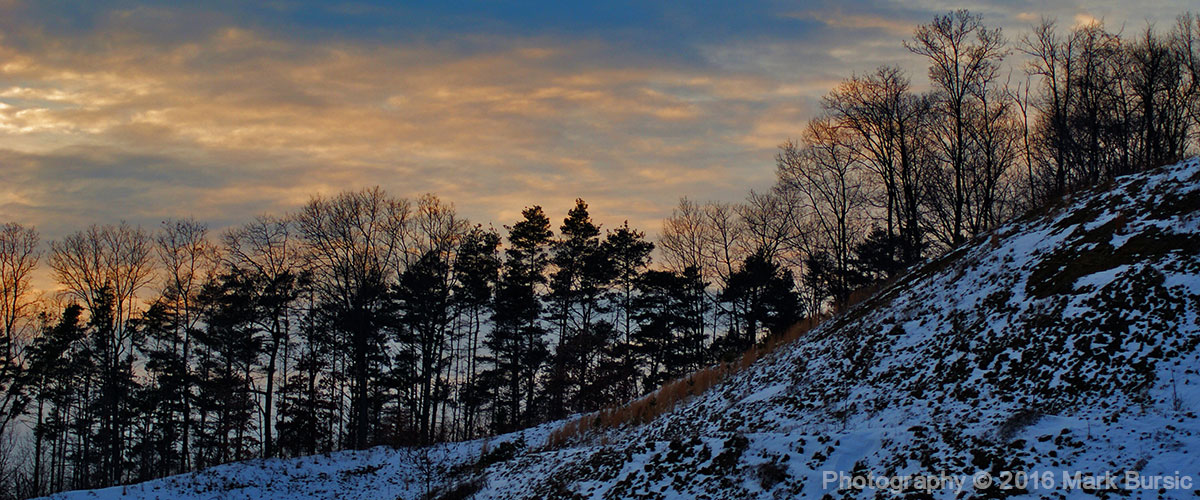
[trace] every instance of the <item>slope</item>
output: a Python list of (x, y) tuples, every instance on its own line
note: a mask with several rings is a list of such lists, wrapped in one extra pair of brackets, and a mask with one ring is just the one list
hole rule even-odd
[[(445, 445), (426, 450), (379, 449), (289, 460), (250, 461), (124, 488), (65, 494), (56, 498), (420, 498), (435, 489), (450, 496), (474, 493), (476, 498), (793, 498), (902, 496), (952, 498), (961, 495), (1095, 498), (1086, 475), (1190, 477), (1200, 470), (1200, 269), (1200, 161), (1194, 160), (1118, 179), (1115, 183), (1009, 224), (915, 270), (869, 299), (647, 425), (592, 432), (552, 449), (545, 438), (556, 423), (491, 440)], [(947, 484), (888, 483), (884, 489), (853, 488), (855, 480), (930, 475), (949, 480)], [(1176, 490), (1161, 482), (1133, 495), (1195, 498), (1197, 488)], [(977, 488), (973, 481), (986, 472), (994, 488)], [(1033, 481), (1020, 481), (1022, 473), (1035, 473)], [(1012, 489), (996, 489), (1007, 478)]]
[[(490, 469), (480, 498), (568, 497), (607, 498), (786, 498), (876, 494), (827, 484), (828, 473), (863, 476), (931, 475), (966, 476), (962, 490), (971, 493), (973, 476), (984, 470), (999, 484), (1003, 472), (1050, 472), (1052, 480), (1023, 486), (1030, 495), (1091, 495), (1066, 489), (1063, 475), (1137, 472), (1143, 476), (1195, 475), (1199, 471), (1200, 345), (1200, 161), (1194, 160), (1119, 179), (1114, 185), (1005, 226), (917, 270), (873, 298), (723, 384), (645, 427), (620, 430)], [(954, 491), (937, 489), (934, 496), (954, 497)], [(1173, 491), (1166, 493), (1192, 496), (1193, 491)], [(1001, 494), (1021, 494), (1022, 487)]]

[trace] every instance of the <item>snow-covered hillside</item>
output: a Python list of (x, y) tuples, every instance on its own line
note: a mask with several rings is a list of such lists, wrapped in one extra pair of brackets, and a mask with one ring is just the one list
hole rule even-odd
[[(895, 496), (896, 490), (839, 489), (839, 481), (932, 475), (953, 481), (927, 492), (938, 499), (978, 493), (973, 480), (991, 479), (990, 496), (1093, 498), (1086, 475), (1111, 473), (1120, 489), (1131, 471), (1143, 478), (1186, 479), (1190, 489), (1159, 481), (1131, 497), (1196, 498), (1200, 483), (1200, 346), (1200, 160), (1121, 178), (1110, 186), (1014, 222), (914, 271), (863, 303), (648, 425), (585, 435), (558, 449), (545, 449), (547, 426), (529, 431), (520, 446), (517, 434), (494, 439), (482, 461), (483, 442), (443, 445), (426, 452), (379, 450), (291, 460), (252, 461), (129, 487), (59, 495), (63, 498), (416, 498), (436, 483), (445, 494), (475, 492), (476, 498), (791, 498)], [(1014, 472), (1017, 489), (996, 490)]]

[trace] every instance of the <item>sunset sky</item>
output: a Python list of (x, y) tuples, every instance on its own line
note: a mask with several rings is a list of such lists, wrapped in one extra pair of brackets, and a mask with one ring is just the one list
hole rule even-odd
[(889, 62), (906, 67), (918, 85), (925, 85), (925, 66), (901, 46), (916, 25), (955, 7), (969, 7), (1013, 39), (1044, 14), (1067, 26), (1095, 18), (1131, 33), (1151, 22), (1166, 30), (1191, 1), (1109, 2), (853, 2), (612, 2), (588, 8), (572, 2), (419, 2), (397, 7), (388, 2), (180, 2), (174, 7), (135, 2), (0, 2), (0, 220), (36, 225), (48, 241), (91, 224), (123, 220), (151, 227), (166, 217), (194, 216), (218, 230), (262, 214), (290, 212), (313, 195), (378, 185), (401, 197), (434, 192), (475, 222), (510, 224), (525, 205), (542, 204), (558, 223), (575, 196), (591, 202), (594, 216), (610, 228), (624, 220), (654, 235), (680, 196), (735, 201), (772, 182), (775, 145), (798, 135), (822, 94), (843, 77)]

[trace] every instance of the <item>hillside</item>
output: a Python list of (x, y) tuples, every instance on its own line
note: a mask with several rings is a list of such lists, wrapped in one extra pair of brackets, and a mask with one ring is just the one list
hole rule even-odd
[[(986, 470), (1002, 481), (1002, 471), (1050, 473), (1050, 481), (996, 494), (1095, 498), (1083, 489), (1065, 490), (1063, 472), (1157, 475), (1195, 479), (1200, 468), (1200, 195), (1200, 161), (1194, 160), (1119, 179), (1115, 184), (1018, 220), (916, 269), (870, 299), (648, 425), (586, 435), (558, 449), (544, 449), (551, 425), (491, 440), (445, 445), (423, 451), (379, 449), (289, 460), (251, 461), (122, 488), (58, 495), (53, 498), (414, 498), (433, 485), (478, 490), (476, 498), (769, 498), (875, 496), (876, 491), (841, 490), (822, 482), (831, 472), (866, 477), (917, 474), (966, 475), (961, 490), (972, 493), (971, 477)], [(1133, 497), (1195, 498), (1194, 490), (1169, 490), (1160, 482)], [(953, 498), (958, 486), (931, 491), (935, 498)]]

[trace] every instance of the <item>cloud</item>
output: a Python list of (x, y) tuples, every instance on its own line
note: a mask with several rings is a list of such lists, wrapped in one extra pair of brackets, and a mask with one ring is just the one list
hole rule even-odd
[[(885, 63), (905, 66), (919, 86), (924, 64), (900, 45), (916, 25), (949, 8), (941, 3), (837, 2), (798, 11), (764, 2), (729, 8), (674, 5), (663, 7), (522, 9), (522, 16), (362, 5), (323, 9), (224, 6), (154, 7), (128, 2), (58, 11), (51, 4), (0, 2), (0, 207), (5, 217), (39, 226), (48, 240), (91, 224), (125, 220), (150, 226), (167, 217), (194, 216), (218, 229), (250, 220), (255, 214), (293, 211), (312, 195), (379, 185), (402, 197), (435, 192), (481, 223), (510, 224), (525, 205), (542, 204), (558, 221), (578, 195), (589, 201), (597, 218), (611, 227), (624, 220), (653, 235), (678, 198), (737, 200), (772, 181), (775, 145), (802, 132), (804, 122), (818, 112), (819, 98), (841, 79)], [(980, 8), (1006, 27), (1027, 25), (1031, 11), (1069, 19), (1079, 11), (1074, 4), (1047, 10), (1028, 2), (1011, 5), (986, 2)], [(1117, 6), (1089, 8), (1088, 12), (1111, 21), (1171, 13), (1174, 3), (1128, 12)]]
[[(489, 51), (466, 51), (437, 43), (396, 46), (362, 43), (296, 42), (246, 28), (213, 29), (207, 38), (170, 44), (154, 44), (131, 33), (96, 32), (72, 43), (23, 44), (0, 40), (0, 51), (8, 62), (0, 71), (0, 146), (6, 163), (23, 165), (5, 172), (7, 215), (41, 226), (50, 239), (90, 223), (125, 219), (150, 225), (168, 216), (195, 215), (220, 227), (264, 212), (294, 209), (310, 195), (379, 184), (401, 196), (436, 191), (475, 219), (503, 223), (526, 204), (561, 202), (564, 212), (575, 195), (591, 199), (598, 212), (652, 228), (679, 195), (698, 192), (713, 196), (738, 195), (740, 172), (769, 171), (753, 161), (753, 149), (736, 140), (776, 100), (791, 100), (771, 78), (753, 74), (636, 63), (594, 64), (608, 56), (609, 46), (589, 41), (550, 41), (537, 38), (496, 40)], [(769, 163), (769, 150), (756, 155)]]
[(910, 20), (871, 13), (858, 13), (846, 12), (841, 9), (824, 7), (820, 9), (784, 14), (785, 16), (800, 19), (811, 19), (833, 28), (856, 30), (868, 30), (879, 31), (893, 36), (906, 37), (912, 34), (915, 24)]

